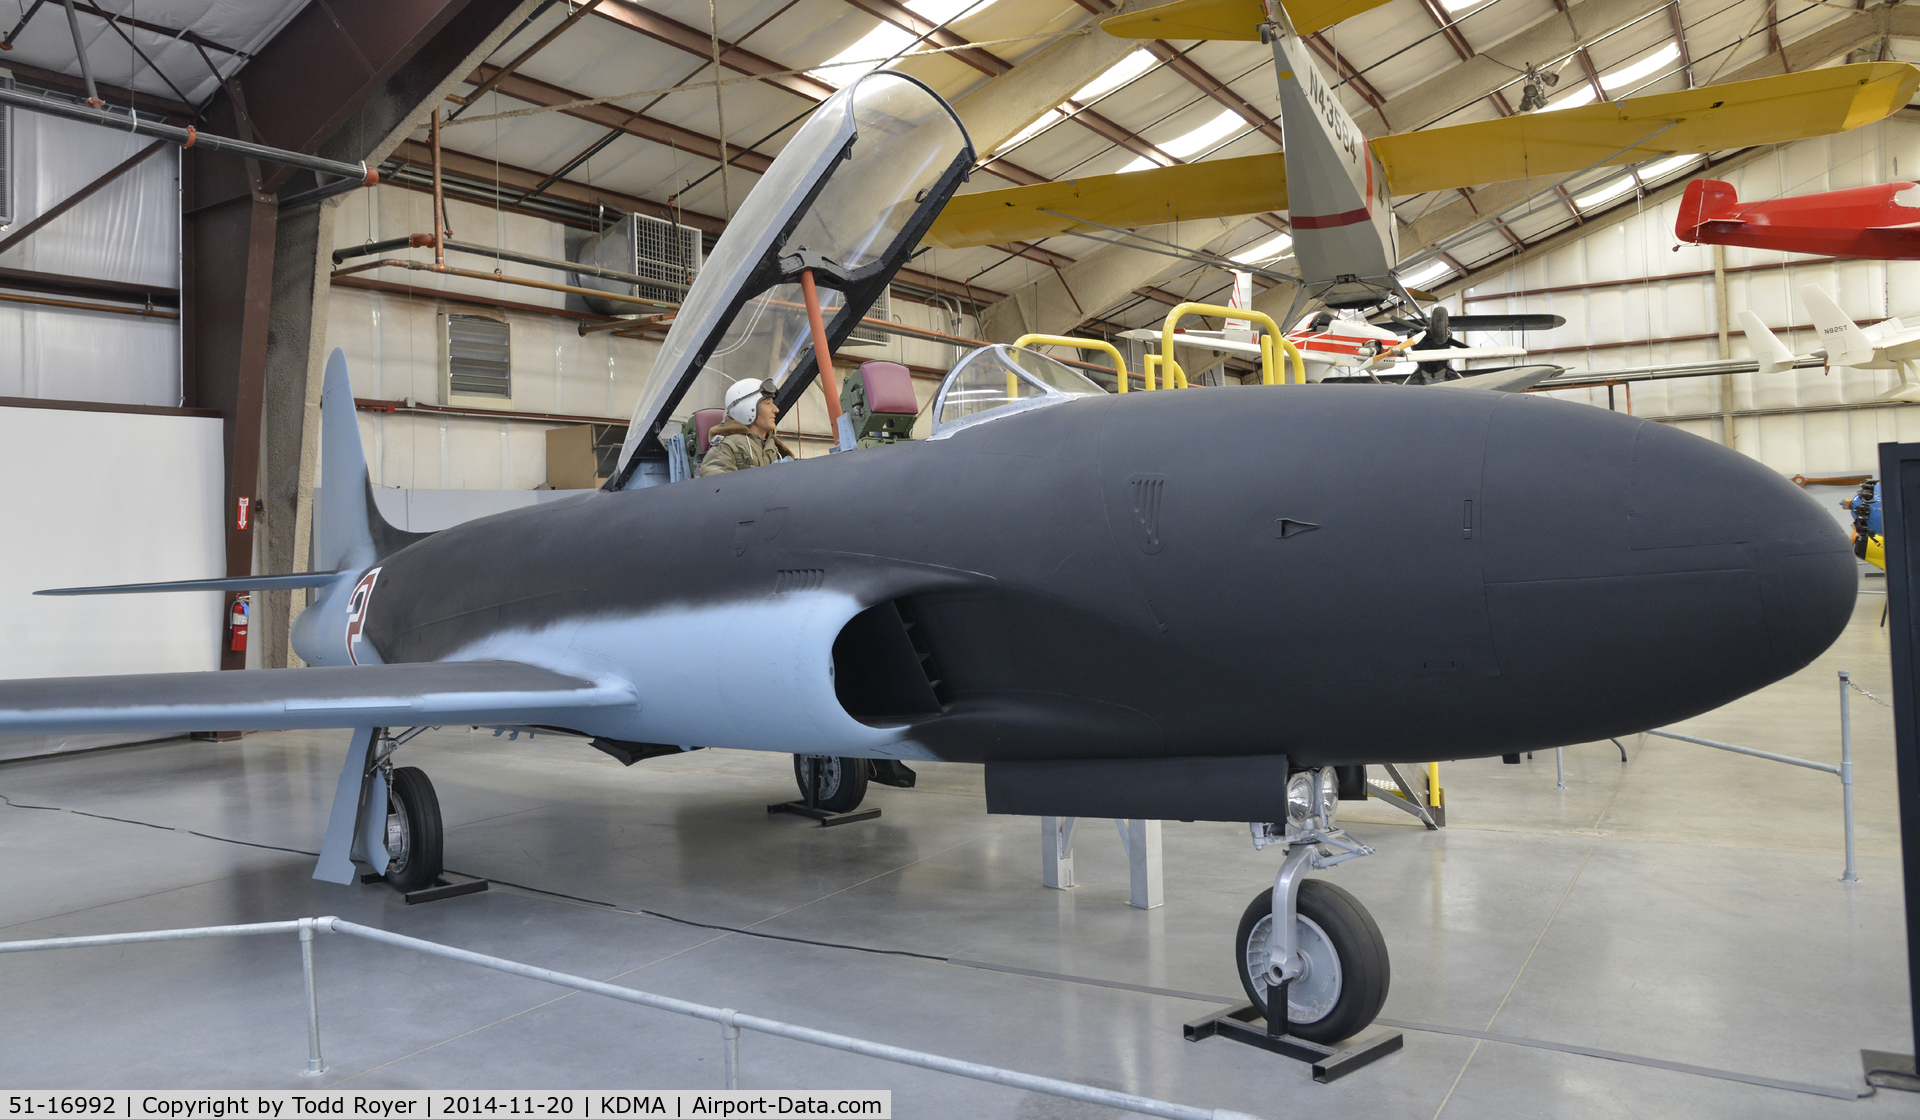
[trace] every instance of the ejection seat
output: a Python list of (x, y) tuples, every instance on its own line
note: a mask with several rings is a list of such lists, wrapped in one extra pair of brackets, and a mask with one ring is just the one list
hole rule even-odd
[(712, 430), (725, 419), (725, 411), (716, 407), (696, 410), (685, 424), (683, 430), (690, 453), (690, 472), (697, 472), (699, 464), (709, 446)]
[(899, 363), (882, 360), (864, 362), (848, 379), (843, 394), (857, 447), (878, 446), (908, 438), (921, 409), (914, 389), (910, 369)]

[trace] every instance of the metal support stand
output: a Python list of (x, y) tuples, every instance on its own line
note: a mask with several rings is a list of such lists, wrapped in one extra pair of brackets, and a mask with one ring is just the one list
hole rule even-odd
[[(874, 819), (882, 815), (881, 809), (874, 808), (843, 813), (836, 813), (821, 807), (821, 786), (825, 769), (824, 761), (826, 756), (815, 756), (818, 760), (809, 769), (809, 779), (804, 799), (767, 805), (767, 813), (789, 813), (817, 820), (822, 828)], [(865, 760), (852, 760), (863, 765)]]
[(1838, 670), (1840, 701), (1841, 756), (1839, 775), (1843, 788), (1843, 818), (1845, 861), (1842, 882), (1849, 883), (1858, 882), (1855, 857), (1854, 794), (1850, 707), (1850, 670)]
[[(1157, 820), (1115, 820), (1119, 836), (1129, 862), (1130, 905), (1142, 909), (1158, 908), (1164, 904), (1164, 883), (1161, 822)], [(1072, 834), (1077, 817), (1041, 817), (1042, 886), (1052, 889), (1070, 889), (1075, 886)]]
[[(1352, 1039), (1337, 1048), (1288, 1034), (1283, 1013), (1281, 1023), (1269, 1023), (1250, 1002), (1200, 1017), (1183, 1025), (1183, 1034), (1186, 1040), (1195, 1042), (1218, 1036), (1309, 1064), (1314, 1082), (1328, 1083), (1403, 1048), (1403, 1033), (1395, 1031)], [(1285, 983), (1269, 991), (1270, 1003), (1278, 996), (1278, 1006), (1285, 1008)]]
[(1555, 748), (1556, 762), (1556, 783), (1555, 790), (1566, 791), (1564, 757), (1564, 748)]
[(1116, 820), (1122, 844), (1128, 855), (1130, 874), (1130, 905), (1142, 909), (1158, 908), (1164, 904), (1164, 883), (1162, 859), (1161, 822), (1157, 820)]
[(1429, 804), (1427, 798), (1406, 776), (1397, 764), (1383, 764), (1396, 789), (1377, 781), (1369, 780), (1370, 795), (1417, 818), (1430, 830), (1444, 827), (1445, 812), (1443, 807)]
[(1042, 879), (1044, 887), (1052, 889), (1070, 889), (1075, 885), (1073, 857), (1071, 842), (1072, 833), (1077, 817), (1041, 817), (1042, 859)]

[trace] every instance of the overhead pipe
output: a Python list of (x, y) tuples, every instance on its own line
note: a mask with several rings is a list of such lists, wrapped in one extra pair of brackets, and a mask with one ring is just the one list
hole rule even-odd
[[(388, 258), (333, 271), (329, 278), (336, 278), (381, 268), (391, 267), (449, 275), (567, 293), (654, 308), (677, 309), (678, 303), (656, 300), (593, 289), (460, 268), (452, 266), (397, 258)], [(459, 293), (447, 293), (450, 298), (458, 298)]]
[(196, 147), (211, 151), (237, 155), (352, 180), (355, 186), (371, 186), (379, 181), (378, 171), (363, 163), (348, 163), (202, 132), (190, 126), (183, 128), (140, 117), (136, 113), (123, 114), (0, 87), (0, 104), (46, 115), (172, 142), (184, 149)]
[[(684, 290), (689, 286), (675, 281), (653, 278), (581, 262), (563, 260), (447, 239), (443, 243), (446, 250), (585, 275), (626, 283)], [(433, 237), (430, 233), (404, 236), (335, 250), (331, 258), (336, 265), (357, 257), (385, 254), (397, 249), (433, 247)]]
[(97, 108), (104, 107), (104, 101), (98, 96), (96, 86), (82, 38), (72, 0), (64, 0), (64, 5), (78, 62), (87, 92), (87, 104)]

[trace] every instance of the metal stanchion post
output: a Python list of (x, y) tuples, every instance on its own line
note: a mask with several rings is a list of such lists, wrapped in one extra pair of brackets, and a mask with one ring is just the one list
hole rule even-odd
[(721, 1025), (723, 1039), (725, 1088), (729, 1090), (739, 1089), (739, 1042), (740, 1030), (734, 1020), (735, 1012), (729, 1008), (723, 1010), (724, 1020)]
[(1855, 863), (1854, 803), (1850, 708), (1850, 671), (1843, 669), (1839, 673), (1841, 745), (1840, 777), (1843, 788), (1843, 804), (1845, 867), (1841, 882), (1849, 883), (1858, 882)]
[(313, 953), (314, 923), (313, 919), (302, 918), (299, 923), (298, 934), (301, 946), (307, 1005), (307, 1028), (309, 1047), (309, 1055), (305, 1076), (318, 1076), (325, 1072), (320, 1045), (317, 1003), (314, 974)]
[(1567, 787), (1565, 783), (1564, 748), (1556, 748), (1556, 784), (1555, 789), (1564, 791)]

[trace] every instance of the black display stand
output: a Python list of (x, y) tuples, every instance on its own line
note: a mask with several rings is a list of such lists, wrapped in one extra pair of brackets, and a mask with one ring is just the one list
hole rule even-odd
[[(432, 886), (410, 891), (404, 891), (394, 887), (408, 905), (416, 905), (486, 891), (489, 887), (489, 881), (482, 878), (466, 879), (459, 881), (450, 881), (443, 875), (435, 880)], [(368, 873), (361, 876), (360, 882), (364, 885), (378, 882), (394, 886), (384, 875)]]
[[(1218, 1036), (1246, 1044), (1310, 1065), (1312, 1079), (1320, 1084), (1335, 1080), (1403, 1048), (1405, 1036), (1397, 1031), (1366, 1038), (1350, 1039), (1337, 1048), (1290, 1034), (1283, 1010), (1280, 1020), (1269, 1023), (1251, 1001), (1186, 1023), (1182, 1029), (1185, 1039), (1195, 1042)], [(1269, 1004), (1287, 1008), (1287, 984), (1269, 989)]]
[[(1916, 672), (1920, 665), (1920, 616), (1915, 615), (1920, 595), (1920, 443), (1884, 443), (1879, 446), (1885, 548), (1895, 736), (1896, 780), (1899, 796), (1909, 984), (1912, 1016), (1912, 1045), (1920, 1051), (1920, 732)], [(1862, 1050), (1863, 1071), (1870, 1086), (1920, 1091), (1920, 1076), (1915, 1075), (1914, 1050), (1900, 1055)]]
[[(767, 805), (768, 814), (787, 813), (804, 816), (818, 821), (822, 828), (879, 818), (882, 814), (881, 809), (875, 808), (838, 813), (820, 807), (820, 786), (825, 769), (824, 763), (817, 763), (810, 768), (810, 778), (804, 799)], [(853, 760), (864, 765), (864, 760)]]

